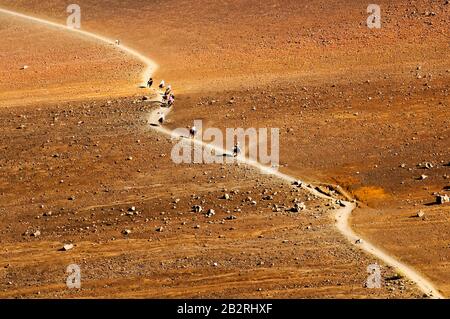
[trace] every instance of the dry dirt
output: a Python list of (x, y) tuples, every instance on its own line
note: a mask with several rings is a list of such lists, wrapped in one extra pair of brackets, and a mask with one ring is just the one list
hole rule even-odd
[[(331, 204), (240, 165), (174, 165), (169, 157), (173, 142), (149, 129), (145, 116), (156, 106), (139, 98), (150, 92), (136, 89), (142, 65), (110, 47), (89, 40), (0, 14), (1, 54), (0, 111), (0, 226), (0, 297), (300, 297), (355, 298), (422, 297), (415, 287), (404, 280), (386, 280), (382, 289), (365, 289), (366, 267), (376, 261), (345, 241), (335, 228)], [(190, 126), (194, 119), (202, 119), (205, 127), (280, 127), (281, 171), (312, 181), (339, 183), (361, 201), (350, 222), (357, 232), (424, 274), (446, 295), (450, 294), (449, 259), (449, 205), (430, 205), (434, 200), (433, 192), (448, 193), (450, 152), (448, 115), (450, 73), (448, 31), (450, 5), (442, 1), (382, 1), (383, 29), (370, 31), (365, 25), (367, 3), (360, 1), (222, 1), (154, 1), (145, 4), (135, 1), (81, 1), (83, 29), (118, 39), (154, 59), (161, 67), (156, 80), (163, 78), (174, 86), (178, 101), (167, 125), (172, 128)], [(0, 1), (0, 6), (64, 23), (66, 15), (64, 1), (14, 1)], [(65, 269), (70, 262), (82, 265), (83, 287), (79, 291), (65, 288)], [(305, 201), (308, 211), (298, 214), (274, 210), (273, 204), (290, 207), (294, 198)], [(210, 218), (191, 212), (192, 204), (215, 209), (216, 215)], [(73, 242), (76, 248), (67, 252), (58, 251), (66, 242)], [(396, 271), (383, 267), (383, 278), (389, 279)], [(432, 170), (416, 167), (422, 162), (432, 162)], [(420, 210), (425, 211), (425, 218), (411, 218)], [(230, 200), (218, 199), (226, 192), (232, 195)], [(416, 180), (423, 173), (429, 177), (423, 181)], [(274, 196), (272, 200), (262, 200), (266, 194)], [(139, 213), (127, 213), (133, 205)], [(132, 230), (128, 236), (121, 234), (124, 229)], [(29, 236), (38, 229), (41, 236)]]

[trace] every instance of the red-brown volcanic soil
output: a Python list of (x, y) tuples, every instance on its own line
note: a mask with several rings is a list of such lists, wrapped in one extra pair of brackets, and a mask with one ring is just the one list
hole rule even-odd
[[(0, 55), (0, 107), (30, 104), (41, 102), (55, 102), (63, 100), (86, 100), (107, 95), (112, 96), (120, 96), (135, 91), (139, 84), (139, 79), (136, 75), (141, 72), (143, 65), (138, 61), (134, 61), (114, 47), (105, 45), (73, 33), (63, 32), (59, 29), (45, 26), (19, 18), (0, 15), (0, 44), (3, 49)], [(28, 69), (21, 69), (26, 65)]]
[[(20, 88), (27, 85), (23, 72), (38, 72), (29, 91), (25, 90), (23, 106), (0, 109), (2, 145), (0, 192), (1, 277), (0, 296), (11, 297), (371, 297), (421, 297), (414, 287), (403, 280), (386, 281), (382, 289), (365, 289), (366, 267), (375, 260), (350, 245), (334, 228), (331, 208), (324, 201), (240, 166), (173, 165), (169, 157), (172, 141), (149, 130), (145, 119), (152, 106), (141, 102), (135, 91), (140, 64), (101, 44), (84, 39), (80, 53), (73, 45), (73, 36), (43, 27), (33, 26), (29, 43), (18, 41), (20, 30), (31, 29), (30, 23), (0, 15), (9, 25), (0, 29), (8, 53), (2, 53), (1, 67), (12, 67), (10, 84), (0, 83), (2, 104), (16, 104)], [(442, 1), (382, 1), (383, 29), (370, 31), (365, 25), (367, 3), (362, 1), (229, 1), (221, 2), (176, 0), (171, 2), (101, 1), (77, 1), (82, 9), (83, 29), (118, 39), (155, 59), (161, 67), (156, 77), (166, 79), (176, 89), (177, 104), (168, 124), (171, 128), (190, 126), (194, 119), (203, 119), (206, 127), (278, 127), (281, 131), (281, 171), (315, 182), (332, 182), (344, 186), (361, 202), (351, 221), (357, 232), (430, 278), (445, 295), (450, 294), (449, 259), (449, 205), (427, 205), (434, 201), (433, 192), (448, 193), (450, 151), (448, 114), (450, 73), (448, 30), (450, 6)], [(64, 1), (18, 1), (1, 1), (1, 6), (63, 23), (66, 17)], [(83, 289), (76, 291), (65, 288), (65, 267), (73, 262), (83, 265)], [(296, 197), (307, 203), (308, 211), (297, 215), (272, 209), (274, 204), (289, 206)], [(194, 203), (217, 210), (211, 219), (189, 211)], [(75, 99), (78, 87), (89, 101), (65, 103)], [(75, 248), (68, 252), (57, 251), (66, 242), (75, 242)], [(42, 88), (54, 88), (57, 98), (49, 100)], [(227, 201), (219, 199), (222, 193), (240, 190)], [(73, 78), (60, 75), (64, 65), (74, 72)], [(416, 165), (430, 161), (434, 168), (425, 170)], [(396, 271), (385, 267), (383, 275), (386, 279)], [(124, 84), (123, 99), (115, 99), (122, 91), (114, 83)], [(410, 218), (420, 210), (425, 211), (425, 218)], [(51, 33), (55, 40), (47, 45), (45, 33)], [(126, 214), (130, 206), (135, 206), (139, 214)], [(245, 200), (250, 196), (258, 202), (255, 207)], [(275, 197), (266, 203), (262, 198), (266, 193)], [(33, 65), (29, 70), (18, 70), (23, 64)], [(58, 61), (53, 69), (44, 67), (53, 61)], [(120, 234), (125, 228), (133, 231), (127, 236)], [(429, 177), (423, 181), (416, 180), (423, 173)], [(102, 84), (105, 75), (114, 81)], [(42, 235), (29, 237), (38, 228)], [(82, 68), (74, 55), (87, 64)], [(66, 86), (72, 94), (60, 94)], [(164, 232), (154, 231), (163, 224)], [(237, 220), (225, 219), (233, 214)]]

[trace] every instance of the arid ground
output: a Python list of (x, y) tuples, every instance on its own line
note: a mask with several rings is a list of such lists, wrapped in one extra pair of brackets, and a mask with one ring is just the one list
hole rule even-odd
[[(146, 119), (156, 107), (157, 90), (139, 88), (143, 63), (116, 47), (73, 33), (0, 12), (0, 297), (15, 298), (128, 298), (208, 298), (423, 298), (423, 293), (405, 276), (349, 242), (335, 227), (334, 213), (339, 206), (242, 164), (174, 164), (170, 156), (175, 141), (151, 129)], [(397, 259), (409, 265), (431, 281), (444, 296), (450, 296), (450, 204), (435, 205), (435, 194), (450, 194), (450, 121), (449, 117), (450, 63), (449, 21), (450, 5), (446, 0), (379, 1), (382, 11), (382, 29), (367, 28), (367, 1), (232, 0), (108, 1), (79, 0), (83, 30), (118, 40), (159, 63), (155, 84), (164, 78), (175, 90), (176, 102), (165, 126), (172, 129), (191, 126), (194, 120), (202, 120), (205, 128), (280, 128), (280, 171), (313, 184), (338, 184), (359, 202), (349, 223), (356, 232)], [(68, 15), (65, 0), (38, 1), (0, 0), (0, 7), (64, 24)], [(380, 263), (383, 281), (380, 289), (366, 288), (367, 266)], [(82, 274), (82, 289), (66, 288), (66, 267), (78, 263)], [(304, 202), (307, 209), (297, 213), (289, 211), (295, 202)], [(60, 249), (69, 242), (75, 246), (67, 252)], [(202, 213), (192, 212), (192, 205), (201, 205)], [(205, 216), (211, 208), (216, 215)]]

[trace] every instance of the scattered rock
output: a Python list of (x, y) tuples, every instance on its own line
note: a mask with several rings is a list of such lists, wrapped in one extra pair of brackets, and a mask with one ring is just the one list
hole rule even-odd
[(336, 199), (336, 204), (340, 206), (341, 207), (345, 207), (345, 205), (342, 201), (338, 199), (337, 201)]
[(294, 186), (302, 187), (300, 186), (302, 186), (302, 182), (300, 181), (295, 181), (291, 184)]
[(209, 209), (205, 215), (208, 219), (209, 218), (215, 215), (215, 211), (213, 209)]
[(436, 198), (436, 203), (440, 205), (450, 202), (450, 197), (447, 195), (437, 195)]
[(198, 205), (194, 205), (192, 208), (192, 211), (196, 213), (201, 213), (203, 210), (202, 206)]
[(61, 249), (61, 251), (68, 251), (74, 248), (74, 245), (72, 244), (65, 244)]
[(122, 232), (122, 234), (127, 235), (131, 234), (131, 230), (128, 229), (124, 229)]
[(37, 230), (30, 235), (33, 237), (37, 237), (41, 235), (41, 232), (38, 230)]
[(295, 203), (293, 207), (289, 209), (290, 212), (294, 212), (297, 213), (305, 209), (306, 209), (306, 205), (302, 202), (300, 203)]
[(416, 217), (421, 218), (425, 216), (425, 213), (423, 211), (419, 211), (415, 216)]
[(428, 169), (432, 169), (434, 167), (432, 163), (428, 162), (423, 162), (425, 163), (419, 163), (418, 166), (419, 168)]

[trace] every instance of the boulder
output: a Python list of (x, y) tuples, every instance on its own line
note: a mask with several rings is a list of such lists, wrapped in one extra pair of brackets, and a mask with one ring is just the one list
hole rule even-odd
[(447, 195), (437, 195), (436, 198), (436, 203), (440, 205), (447, 203), (449, 203), (450, 201), (450, 197)]
[(202, 206), (198, 205), (194, 205), (192, 208), (192, 211), (196, 213), (201, 213), (203, 210)]

